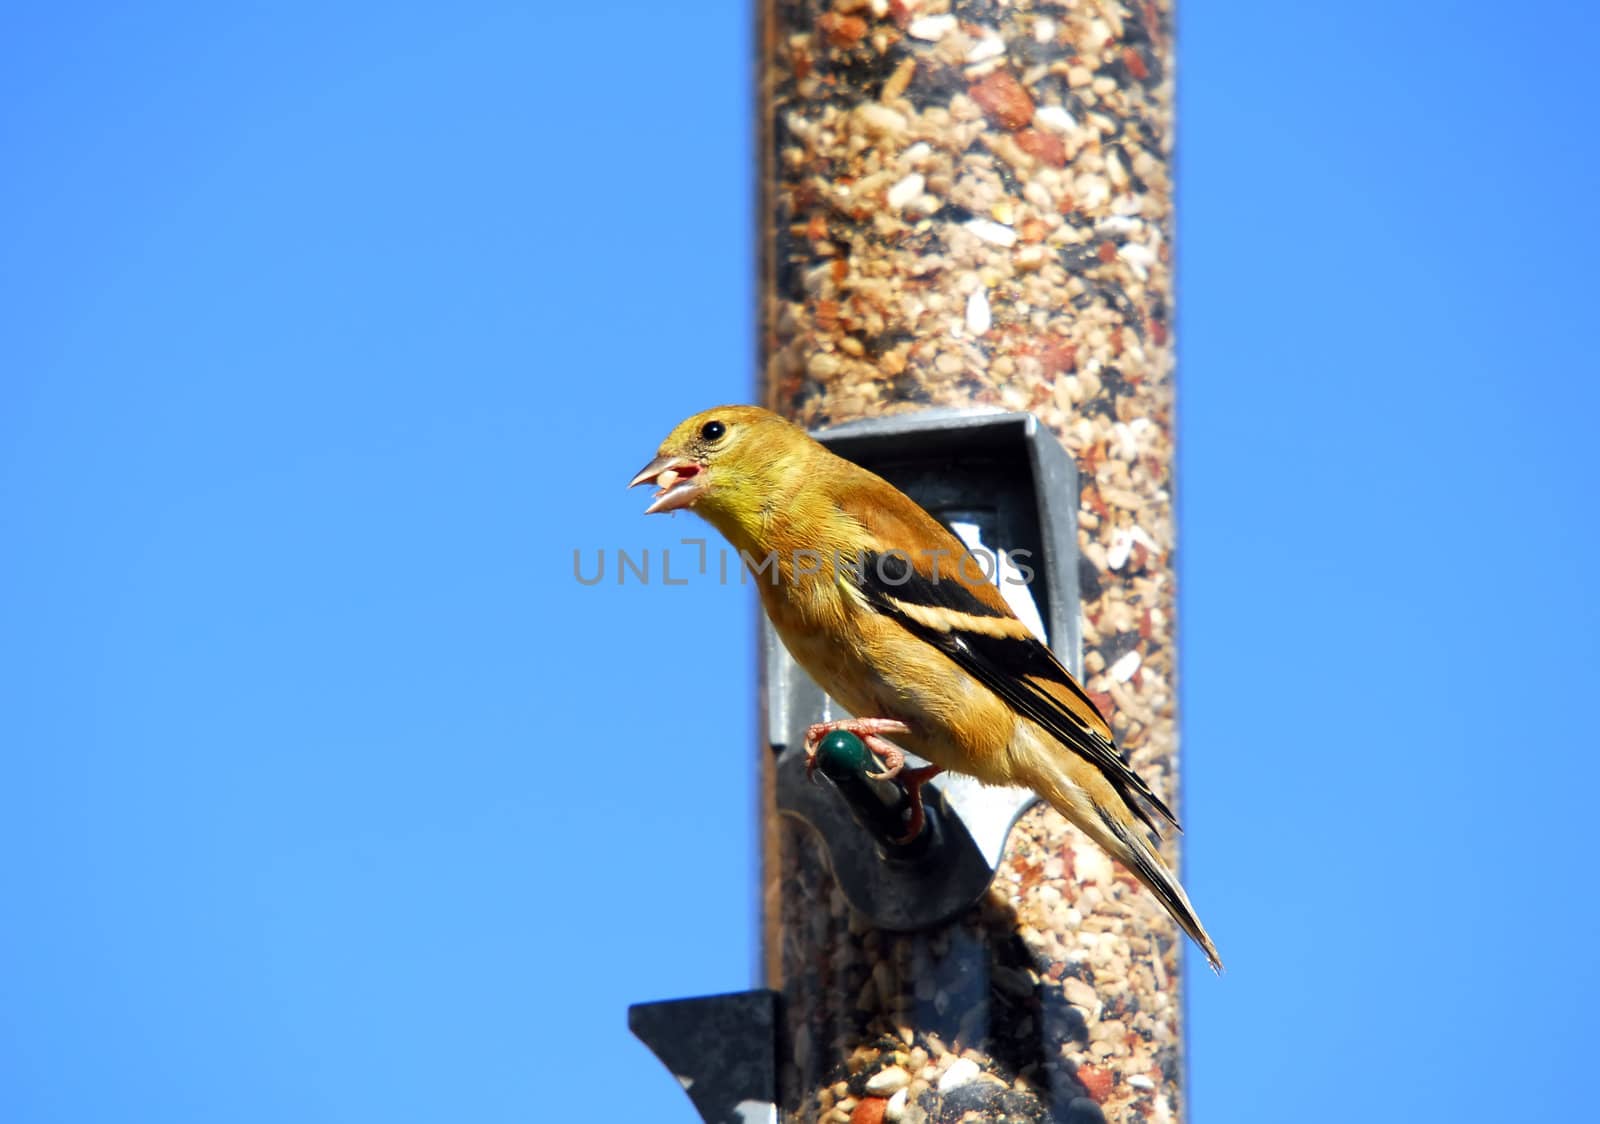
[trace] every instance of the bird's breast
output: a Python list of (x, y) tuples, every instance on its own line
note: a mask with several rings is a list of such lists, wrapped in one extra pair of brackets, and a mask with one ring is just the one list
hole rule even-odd
[[(906, 723), (911, 733), (892, 739), (905, 748), (938, 765), (996, 783), (1009, 783), (1006, 749), (1016, 724), (1012, 712), (1001, 700), (932, 645), (910, 633), (897, 622), (862, 607), (843, 620), (829, 615), (830, 598), (804, 596), (804, 590), (763, 591), (764, 608), (787, 649), (823, 691), (853, 716), (894, 719)], [(845, 612), (846, 603), (835, 597), (830, 601), (835, 611)]]

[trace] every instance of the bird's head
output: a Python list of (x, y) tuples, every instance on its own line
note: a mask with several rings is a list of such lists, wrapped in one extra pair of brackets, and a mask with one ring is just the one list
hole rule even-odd
[(691, 508), (725, 531), (749, 528), (778, 501), (779, 491), (791, 480), (785, 466), (800, 462), (811, 440), (803, 431), (772, 412), (753, 406), (728, 405), (697, 413), (678, 424), (660, 445), (657, 456), (634, 477), (629, 487), (649, 483), (657, 489), (645, 513), (650, 514)]

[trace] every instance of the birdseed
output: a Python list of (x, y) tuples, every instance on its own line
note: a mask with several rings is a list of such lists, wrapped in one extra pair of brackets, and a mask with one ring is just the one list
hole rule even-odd
[[(808, 427), (938, 405), (987, 405), (1035, 412), (1079, 462), (1085, 683), (1142, 777), (1176, 807), (1172, 277), (1172, 14), (1170, 0), (765, 0), (761, 38), (763, 209), (762, 357), (767, 404)], [(851, 1112), (900, 1122), (1179, 1119), (1183, 1111), (1180, 934), (1149, 894), (1053, 810), (1035, 806), (1017, 825), (989, 895), (953, 925), (916, 935), (878, 932), (851, 915), (807, 829), (767, 816), (766, 949), (770, 982), (784, 991), (787, 1023), (780, 1082), (784, 1120), (812, 1121)]]

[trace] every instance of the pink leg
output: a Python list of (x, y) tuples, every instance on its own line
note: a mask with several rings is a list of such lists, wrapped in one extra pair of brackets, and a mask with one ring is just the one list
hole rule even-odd
[(903, 765), (904, 755), (902, 751), (882, 740), (882, 735), (908, 734), (909, 728), (903, 723), (893, 719), (868, 718), (864, 719), (851, 719), (812, 725), (807, 730), (804, 743), (807, 777), (811, 777), (816, 767), (817, 748), (822, 739), (832, 732), (843, 730), (862, 738), (869, 748), (885, 757), (886, 771), (881, 774), (870, 774), (876, 778), (894, 777)]
[(897, 779), (907, 796), (910, 812), (905, 833), (894, 842), (904, 844), (913, 841), (922, 831), (926, 820), (921, 791), (921, 786), (944, 770), (937, 765), (905, 770), (905, 753), (886, 739), (885, 735), (901, 735), (909, 732), (909, 728), (897, 719), (853, 719), (814, 725), (808, 728), (804, 745), (808, 778), (812, 775), (816, 765), (817, 748), (821, 740), (834, 731), (845, 730), (861, 737), (868, 749), (882, 759), (885, 768), (880, 772), (867, 775), (878, 780)]
[(925, 815), (921, 791), (922, 786), (942, 771), (941, 766), (929, 766), (901, 771), (898, 779), (908, 798), (911, 812), (905, 834), (894, 841), (899, 844), (911, 843), (922, 831), (925, 821)]

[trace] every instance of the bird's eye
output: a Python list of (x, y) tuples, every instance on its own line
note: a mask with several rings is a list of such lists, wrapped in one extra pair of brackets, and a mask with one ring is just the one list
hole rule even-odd
[(726, 431), (725, 425), (719, 421), (714, 420), (706, 423), (701, 430), (701, 437), (708, 441), (714, 441), (722, 437)]

